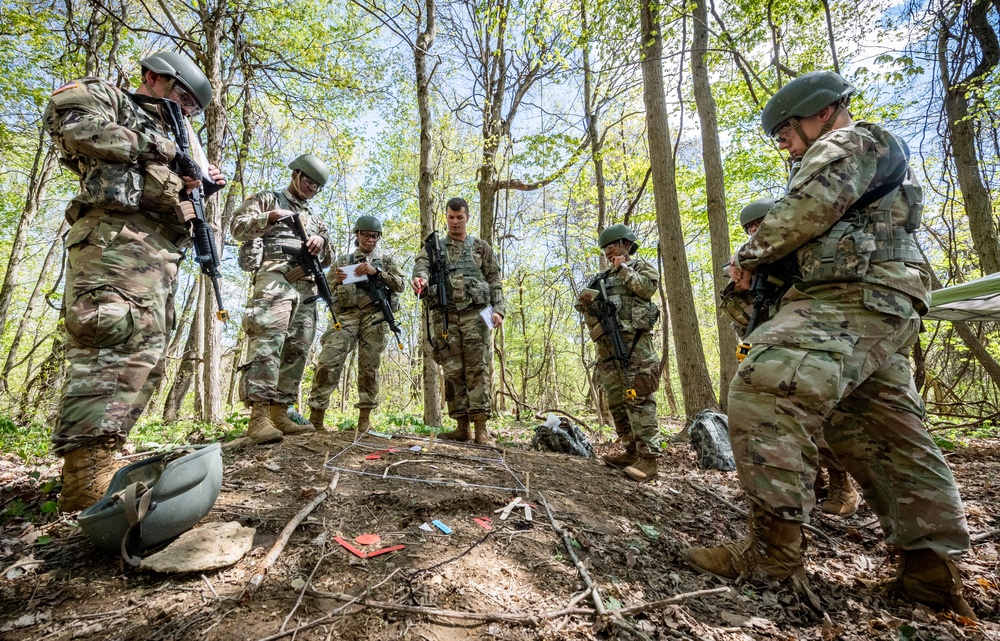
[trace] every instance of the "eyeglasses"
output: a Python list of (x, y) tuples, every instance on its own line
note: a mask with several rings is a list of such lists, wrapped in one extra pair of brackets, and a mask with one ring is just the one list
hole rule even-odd
[(779, 125), (775, 130), (771, 132), (770, 137), (777, 143), (781, 143), (786, 142), (798, 121), (797, 119), (792, 118)]
[(172, 87), (169, 95), (176, 97), (175, 102), (181, 105), (183, 111), (190, 117), (199, 115), (203, 110), (201, 106), (191, 93), (186, 90), (176, 79), (171, 79)]
[(380, 237), (380, 233), (376, 232), (366, 231), (361, 231), (363, 232), (358, 232), (359, 236), (363, 239), (368, 240), (378, 240)]
[(322, 188), (319, 183), (300, 171), (300, 180), (305, 186), (318, 191)]

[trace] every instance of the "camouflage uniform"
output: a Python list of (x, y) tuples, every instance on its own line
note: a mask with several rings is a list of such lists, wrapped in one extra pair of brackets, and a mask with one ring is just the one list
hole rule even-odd
[(53, 452), (60, 455), (111, 436), (119, 448), (148, 402), (164, 371), (166, 344), (173, 327), (178, 268), (190, 236), (175, 212), (184, 182), (168, 168), (158, 150), (173, 146), (167, 116), (158, 100), (123, 92), (107, 81), (83, 77), (55, 91), (43, 117), (45, 125), (60, 153), (63, 164), (80, 176), (80, 190), (67, 207), (66, 216), (71, 225), (65, 240), (67, 263), (64, 303), (67, 369), (60, 407), (60, 417), (52, 437)]
[(263, 238), (263, 263), (254, 276), (252, 298), (248, 301), (243, 326), (248, 342), (247, 354), (241, 368), (240, 398), (246, 403), (267, 402), (273, 405), (290, 405), (295, 403), (309, 350), (315, 335), (317, 316), (315, 300), (307, 304), (303, 302), (318, 293), (313, 277), (304, 276), (296, 261), (284, 250), (297, 251), (303, 246), (289, 225), (283, 222), (268, 224), (268, 213), (279, 208), (298, 212), (307, 235), (320, 235), (324, 240), (324, 249), (330, 245), (326, 226), (313, 213), (307, 203), (295, 197), (287, 189), (279, 194), (270, 191), (260, 192), (243, 202), (234, 213), (230, 226), (233, 238), (244, 243), (256, 238)]
[[(489, 415), (491, 411), (491, 383), (490, 379), (492, 350), (490, 330), (479, 313), (491, 304), (498, 315), (505, 316), (505, 309), (500, 270), (491, 246), (481, 239), (469, 234), (463, 242), (445, 235), (443, 256), (448, 265), (448, 309), (449, 335), (442, 346), (440, 336), (444, 325), (440, 309), (431, 313), (431, 332), (436, 344), (431, 356), (443, 368), (445, 380), (445, 395), (450, 416), (455, 419), (481, 414)], [(421, 250), (416, 259), (412, 277), (429, 279), (429, 260), (425, 250)]]
[[(322, 347), (309, 397), (309, 407), (325, 410), (329, 405), (330, 395), (337, 386), (344, 366), (352, 350), (360, 343), (358, 358), (358, 408), (374, 408), (378, 405), (380, 360), (390, 328), (382, 319), (381, 312), (364, 291), (355, 284), (337, 284), (334, 272), (338, 267), (355, 264), (365, 255), (360, 248), (352, 253), (342, 255), (335, 262), (328, 276), (336, 302), (337, 316), (342, 325), (342, 330), (328, 329), (321, 338)], [(377, 276), (368, 276), (389, 287), (389, 302), (394, 312), (398, 309), (398, 295), (405, 287), (405, 275), (397, 262), (391, 255), (376, 249), (365, 259), (381, 271)]]
[[(611, 337), (606, 335), (598, 318), (591, 312), (591, 304), (576, 303), (575, 308), (582, 313), (597, 350), (597, 373), (599, 383), (604, 387), (617, 432), (627, 451), (634, 451), (645, 457), (658, 457), (662, 454), (661, 441), (657, 420), (655, 393), (659, 386), (660, 372), (660, 359), (653, 342), (652, 330), (659, 317), (659, 309), (651, 300), (658, 290), (659, 276), (655, 267), (643, 260), (636, 258), (622, 265), (620, 269), (609, 274), (605, 287), (609, 299), (616, 306), (625, 350), (632, 350), (627, 382), (623, 377), (621, 367), (614, 361)], [(625, 391), (629, 386), (636, 390), (636, 399), (626, 399)], [(598, 275), (591, 282), (602, 276)]]
[[(874, 124), (854, 123), (821, 136), (806, 153), (785, 197), (768, 213), (757, 232), (737, 253), (735, 265), (749, 271), (796, 251), (803, 281), (788, 290), (775, 316), (751, 334), (752, 349), (735, 376), (729, 395), (730, 429), (740, 480), (750, 499), (773, 515), (792, 521), (805, 521), (814, 501), (811, 485), (816, 474), (817, 449), (812, 437), (824, 422), (827, 441), (838, 459), (862, 487), (865, 499), (878, 515), (889, 544), (907, 550), (930, 549), (947, 559), (969, 548), (969, 537), (963, 508), (952, 473), (922, 423), (925, 408), (913, 382), (907, 352), (915, 342), (930, 295), (928, 265), (914, 260), (875, 260), (882, 248), (871, 222), (881, 203), (863, 209), (858, 227), (844, 227), (845, 213), (853, 202), (885, 180), (876, 164), (889, 158), (888, 134)], [(909, 217), (920, 189), (910, 183), (896, 192), (889, 211), (894, 231)], [(836, 246), (835, 261), (822, 260), (826, 248)]]

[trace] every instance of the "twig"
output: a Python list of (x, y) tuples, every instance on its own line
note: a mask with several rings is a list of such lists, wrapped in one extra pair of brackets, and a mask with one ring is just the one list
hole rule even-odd
[(599, 590), (573, 549), (569, 535), (556, 520), (550, 506), (543, 494), (538, 493), (539, 499), (546, 511), (554, 531), (561, 536), (563, 543), (586, 586), (590, 588), (591, 598), (595, 605), (595, 610), (599, 617), (608, 619), (614, 626), (631, 635), (646, 641), (650, 641), (646, 635), (625, 621), (623, 617), (615, 611), (608, 611), (604, 606)]
[[(399, 572), (398, 568), (394, 570), (381, 581), (375, 585), (368, 588), (348, 602), (327, 614), (311, 622), (299, 625), (291, 630), (281, 631), (273, 635), (259, 639), (258, 641), (274, 641), (290, 635), (294, 635), (301, 631), (315, 627), (328, 620), (340, 614), (353, 603), (361, 599), (368, 594), (382, 585)], [(314, 590), (307, 590), (305, 592), (311, 596), (326, 596)]]
[(220, 598), (210, 581), (204, 574), (200, 574), (201, 578), (205, 581), (213, 595), (216, 599)]
[(972, 543), (979, 543), (983, 542), (1000, 534), (1000, 529), (994, 529), (989, 531), (981, 533), (971, 537), (970, 539)]
[(729, 586), (678, 594), (664, 599), (643, 604), (619, 609), (614, 612), (622, 616), (629, 616), (644, 612), (661, 608), (665, 606), (683, 602), (688, 600), (705, 596), (727, 593), (732, 589)]
[(327, 489), (320, 493), (307, 505), (300, 510), (288, 523), (262, 562), (258, 571), (253, 576), (241, 594), (239, 601), (244, 604), (248, 603), (254, 593), (262, 583), (269, 568), (278, 558), (298, 525), (321, 503), (333, 492), (339, 481), (339, 471), (334, 477)]
[[(388, 465), (383, 472), (383, 479), (387, 478), (388, 473), (390, 469), (396, 466), (408, 463), (416, 463), (433, 465), (437, 461), (420, 459), (408, 459), (395, 462)], [(481, 465), (472, 465), (454, 462), (448, 464), (448, 465), (467, 467), (475, 469), (485, 467)]]
[[(707, 488), (701, 486), (689, 478), (688, 483), (694, 488), (699, 491), (715, 498), (743, 517), (748, 517), (748, 512), (727, 500), (720, 495), (712, 492)], [(833, 547), (838, 547), (837, 542), (824, 532), (811, 524), (803, 523), (802, 527), (822, 538)]]
[[(464, 620), (493, 621), (531, 625), (538, 625), (543, 621), (573, 614), (586, 615), (594, 614), (595, 610), (588, 608), (566, 608), (554, 611), (535, 613), (477, 612), (469, 612), (434, 608), (423, 606), (415, 606), (384, 602), (361, 600), (346, 594), (328, 593), (311, 590), (309, 594), (314, 596), (352, 602), (356, 605), (415, 614)], [(272, 641), (269, 637), (258, 641)]]
[(115, 616), (124, 614), (139, 607), (139, 605), (129, 606), (116, 610), (111, 611), (85, 614), (67, 616), (64, 620), (85, 620), (103, 618), (110, 616)]
[(324, 559), (332, 553), (324, 553), (317, 561), (299, 594), (296, 602), (284, 620), (279, 630), (284, 631), (289, 621), (301, 604), (306, 591), (309, 587), (314, 576)]
[(586, 423), (572, 414), (562, 410), (556, 409), (544, 409), (535, 414), (535, 418), (542, 421), (546, 420), (545, 413), (554, 413), (563, 415), (569, 418), (579, 424), (585, 429), (593, 435), (594, 430)]

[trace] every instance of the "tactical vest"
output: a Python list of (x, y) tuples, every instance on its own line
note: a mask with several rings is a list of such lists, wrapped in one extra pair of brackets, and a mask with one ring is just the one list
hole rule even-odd
[[(344, 310), (356, 307), (366, 308), (371, 302), (370, 297), (357, 283), (350, 284), (337, 284), (335, 293), (339, 307)], [(357, 264), (361, 261), (356, 260), (358, 252), (364, 254), (358, 250), (337, 260), (335, 265), (331, 269), (328, 279), (332, 284), (336, 282), (334, 271), (341, 266)], [(384, 272), (386, 268), (386, 258), (381, 251), (375, 250), (367, 257), (367, 262)], [(386, 290), (390, 306), (393, 311), (399, 311), (398, 294), (379, 282), (378, 285)], [(369, 279), (376, 278), (369, 275)]]
[[(302, 242), (295, 234), (291, 227), (282, 221), (271, 226), (265, 234), (261, 237), (263, 241), (263, 263), (274, 262), (293, 262), (292, 254), (299, 251), (302, 247)], [(285, 209), (299, 213), (302, 218), (303, 226), (308, 234), (311, 230), (311, 209), (306, 205), (296, 205), (289, 200), (283, 192), (273, 192), (279, 208)]]
[[(617, 309), (617, 317), (623, 334), (632, 334), (640, 331), (647, 332), (654, 327), (659, 318), (659, 309), (655, 303), (644, 300), (629, 290), (624, 281), (618, 274), (617, 270), (612, 270), (605, 282), (605, 288), (608, 298)], [(604, 333), (600, 323), (595, 317), (587, 316), (593, 319), (593, 323), (588, 322), (593, 340), (600, 338)], [(639, 259), (635, 259), (626, 264), (633, 268)], [(603, 275), (599, 275), (592, 282), (596, 282)]]
[(447, 271), (449, 306), (459, 311), (466, 309), (471, 305), (478, 307), (484, 307), (490, 303), (490, 286), (484, 277), (482, 268), (476, 264), (473, 258), (474, 240), (472, 236), (468, 235), (465, 240), (460, 254), (457, 261), (453, 264), (449, 264), (448, 247), (446, 242), (441, 256), (445, 260)]
[[(921, 190), (913, 183), (907, 160), (903, 157), (894, 167), (879, 170), (876, 179), (881, 178), (879, 186), (869, 190), (850, 206), (843, 217), (826, 232), (797, 251), (803, 284), (862, 281), (872, 265), (889, 262), (924, 263), (914, 234), (920, 227), (923, 203)], [(900, 225), (893, 222), (892, 209), (901, 191), (908, 210)], [(890, 134), (890, 150), (895, 146), (895, 153), (902, 155), (904, 151)]]

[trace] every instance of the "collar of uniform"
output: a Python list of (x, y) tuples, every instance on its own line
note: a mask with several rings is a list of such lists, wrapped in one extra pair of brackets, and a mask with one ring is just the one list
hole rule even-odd
[(300, 199), (293, 195), (289, 189), (285, 188), (282, 193), (290, 202), (296, 205), (308, 210), (308, 205), (306, 201)]

